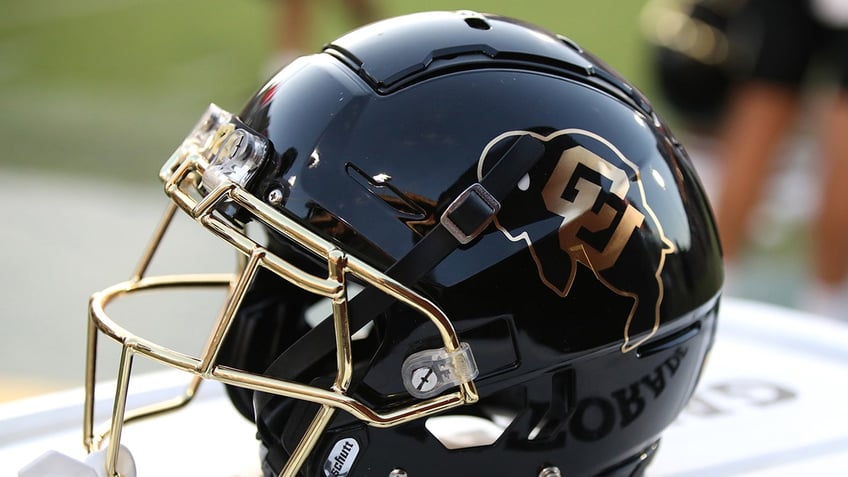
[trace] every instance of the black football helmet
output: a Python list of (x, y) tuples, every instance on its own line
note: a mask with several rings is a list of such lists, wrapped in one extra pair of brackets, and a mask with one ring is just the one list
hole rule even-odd
[[(320, 53), (296, 60), (264, 84), (237, 115), (212, 107), (160, 172), (172, 208), (133, 279), (92, 296), (86, 438), (90, 449), (109, 439), (110, 455), (117, 456), (129, 371), (121, 373), (110, 434), (93, 435), (91, 423), (97, 330), (124, 344), (124, 359), (140, 354), (197, 376), (226, 383), (234, 405), (257, 425), (265, 476), (433, 476), (437, 475), (584, 476), (639, 476), (656, 451), (661, 432), (674, 420), (692, 394), (714, 337), (722, 276), (720, 248), (710, 207), (686, 153), (639, 92), (610, 68), (566, 38), (516, 20), (470, 12), (432, 12), (399, 17), (371, 24), (329, 43)], [(152, 287), (229, 285), (229, 297), (201, 356), (184, 355), (130, 334), (107, 317), (103, 307), (119, 295)], [(147, 277), (144, 271), (171, 216), (178, 208), (246, 256), (236, 274)]]

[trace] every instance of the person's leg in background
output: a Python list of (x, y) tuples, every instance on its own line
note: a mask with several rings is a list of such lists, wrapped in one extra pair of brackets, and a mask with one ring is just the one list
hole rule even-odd
[(800, 102), (798, 91), (784, 86), (760, 82), (751, 82), (739, 87), (732, 100), (719, 139), (719, 151), (723, 170), (717, 205), (717, 219), (726, 261), (732, 263), (737, 260), (745, 245), (750, 221), (772, 172), (772, 162), (788, 131), (794, 125)]
[(378, 16), (377, 8), (372, 0), (345, 0), (344, 2), (347, 6), (349, 12), (351, 13), (353, 22), (357, 27), (377, 20)]
[[(315, 46), (311, 42), (315, 8), (329, 7), (331, 2), (315, 2), (315, 0), (275, 0), (275, 37), (274, 54), (262, 74), (273, 74), (279, 69), (287, 65), (299, 56), (314, 52)], [(373, 0), (345, 0), (341, 2), (346, 9), (350, 19), (349, 23), (357, 27), (376, 20), (378, 16), (378, 9)]]
[(817, 220), (813, 269), (815, 281), (807, 304), (812, 310), (839, 318), (848, 319), (848, 86), (838, 93), (825, 115), (822, 127), (821, 153), (823, 162), (821, 203)]
[(276, 51), (279, 58), (279, 65), (283, 66), (295, 58), (309, 51), (310, 47), (309, 41), (312, 16), (309, 0), (277, 0), (277, 26), (276, 30), (277, 40)]
[(745, 64), (727, 109), (717, 142), (722, 171), (717, 200), (717, 219), (726, 261), (730, 270), (729, 277), (731, 294), (736, 283), (733, 271), (746, 247), (751, 219), (775, 170), (775, 160), (796, 124), (802, 105), (802, 83), (813, 53), (819, 40), (805, 0), (749, 0), (737, 18), (734, 38), (741, 50), (747, 52)]

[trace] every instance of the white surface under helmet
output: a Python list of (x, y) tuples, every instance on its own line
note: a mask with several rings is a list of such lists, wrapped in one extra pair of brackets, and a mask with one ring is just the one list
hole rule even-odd
[[(848, 373), (848, 328), (844, 324), (787, 309), (726, 298), (722, 306), (721, 326), (708, 368), (689, 407), (663, 436), (658, 456), (647, 470), (646, 477), (700, 477), (733, 476), (756, 477), (843, 476), (848, 465), (848, 413), (844, 412), (844, 380)], [(260, 476), (254, 427), (234, 411), (220, 384), (210, 381), (187, 410), (127, 426), (123, 442), (144, 467), (137, 470), (140, 476), (193, 475)], [(84, 460), (79, 429), (82, 412), (82, 389), (6, 404), (0, 408), (0, 475), (14, 475), (52, 449), (80, 462)], [(181, 374), (166, 372), (139, 377), (139, 386), (130, 399), (130, 407), (175, 394), (183, 384)], [(193, 435), (209, 437), (184, 442), (177, 437), (191, 428)], [(55, 475), (48, 472), (21, 474), (27, 477)], [(183, 447), (163, 445), (169, 441), (190, 443)], [(106, 416), (109, 409), (98, 409)]]

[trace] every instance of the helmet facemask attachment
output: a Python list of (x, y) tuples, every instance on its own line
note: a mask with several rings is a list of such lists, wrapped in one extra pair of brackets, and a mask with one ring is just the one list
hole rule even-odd
[[(341, 249), (248, 191), (248, 184), (272, 153), (266, 137), (251, 130), (230, 114), (212, 105), (191, 133), (159, 172), (171, 202), (131, 279), (96, 293), (90, 298), (89, 311), (84, 418), (84, 445), (89, 452), (100, 449), (107, 440), (106, 472), (115, 476), (122, 429), (125, 422), (178, 409), (192, 400), (202, 380), (208, 379), (255, 391), (314, 403), (320, 407), (279, 475), (296, 476), (336, 411), (341, 410), (371, 426), (388, 427), (428, 416), (478, 400), (474, 379), (478, 371), (469, 347), (461, 343), (450, 320), (436, 304), (395, 279)], [(329, 390), (222, 365), (220, 359), (221, 348), (247, 292), (259, 271), (264, 269), (307, 292), (330, 300), (332, 311), (332, 330), (335, 340), (336, 374)], [(383, 413), (348, 395), (353, 371), (351, 336), (363, 323), (352, 326), (348, 310), (349, 278), (418, 312), (435, 326), (443, 347), (414, 353), (399, 372), (406, 388), (416, 390), (416, 401)], [(226, 301), (200, 355), (190, 356), (153, 343), (121, 327), (106, 314), (105, 307), (116, 298), (145, 290), (188, 287), (215, 287), (228, 289)], [(178, 208), (205, 228), (234, 247), (242, 257), (237, 273), (146, 276), (147, 269)], [(183, 394), (174, 399), (142, 408), (127, 411), (127, 397), (133, 359), (138, 354), (194, 376)], [(95, 434), (93, 424), (98, 340), (100, 332), (122, 345), (112, 419), (106, 430)], [(255, 220), (326, 264), (326, 276), (317, 276), (289, 262), (247, 235), (243, 223)], [(421, 368), (433, 369), (439, 378), (438, 384), (423, 391), (412, 382), (422, 374)]]

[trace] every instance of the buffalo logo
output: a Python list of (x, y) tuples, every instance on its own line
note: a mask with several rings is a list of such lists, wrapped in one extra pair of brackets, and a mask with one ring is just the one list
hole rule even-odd
[[(544, 161), (518, 183), (517, 190), (504, 201), (504, 209), (494, 220), (494, 225), (512, 242), (525, 242), (534, 261), (542, 283), (560, 297), (568, 296), (577, 275), (578, 262), (589, 269), (597, 280), (613, 293), (631, 300), (632, 305), (624, 324), (622, 352), (628, 352), (654, 335), (659, 327), (664, 288), (661, 276), (667, 254), (674, 252), (674, 246), (666, 236), (656, 215), (648, 203), (638, 167), (607, 140), (591, 132), (577, 129), (567, 129), (546, 136), (526, 131), (511, 131), (498, 136), (486, 146), (478, 163), (477, 174), (480, 181), (497, 153), (521, 135), (529, 135), (546, 144), (545, 154), (553, 159)], [(558, 241), (539, 241), (551, 230), (545, 224), (554, 219), (558, 221)], [(631, 329), (648, 329), (648, 333), (636, 342), (631, 338)]]

